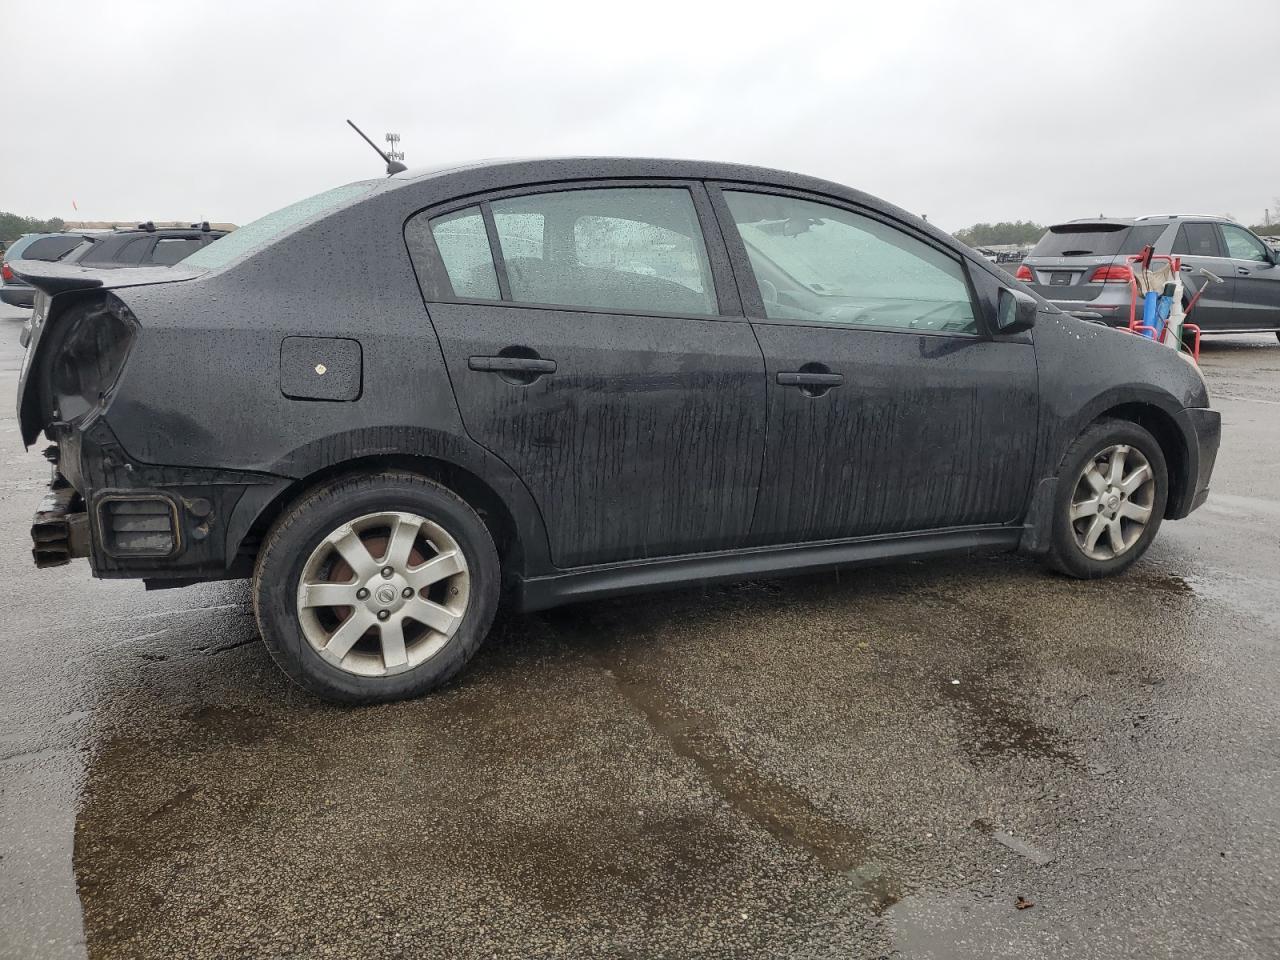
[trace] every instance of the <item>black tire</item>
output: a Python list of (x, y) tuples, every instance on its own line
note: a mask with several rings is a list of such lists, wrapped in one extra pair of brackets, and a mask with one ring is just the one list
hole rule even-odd
[[(1114, 575), (1126, 570), (1144, 554), (1158, 531), (1168, 499), (1168, 466), (1161, 447), (1149, 431), (1129, 420), (1107, 419), (1092, 423), (1068, 448), (1061, 463), (1055, 497), (1051, 546), (1044, 560), (1053, 569), (1076, 578), (1091, 579)], [(1073, 497), (1087, 464), (1114, 445), (1126, 445), (1136, 448), (1149, 463), (1155, 484), (1150, 510), (1150, 517), (1137, 540), (1122, 553), (1105, 560), (1089, 556), (1077, 539), (1071, 516)]]
[[(451, 679), (475, 654), (490, 629), (499, 598), (500, 566), (494, 543), (485, 525), (469, 505), (449, 489), (429, 479), (405, 471), (344, 476), (315, 488), (286, 510), (272, 526), (258, 554), (252, 585), (254, 608), (260, 632), (273, 659), (293, 681), (319, 697), (348, 704), (386, 702), (418, 697)], [(423, 662), (401, 673), (375, 677), (355, 675), (323, 659), (307, 639), (299, 619), (297, 597), (299, 579), (311, 554), (330, 532), (359, 517), (384, 511), (410, 512), (445, 528), (461, 549), (470, 579), (466, 607), (460, 624), (445, 645)]]

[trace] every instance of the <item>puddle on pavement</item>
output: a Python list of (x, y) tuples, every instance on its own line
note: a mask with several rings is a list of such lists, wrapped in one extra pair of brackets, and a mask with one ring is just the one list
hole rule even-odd
[[(770, 914), (805, 931), (832, 914), (871, 929), (924, 882), (970, 871), (1012, 851), (971, 826), (977, 803), (1011, 774), (1000, 761), (1017, 757), (1031, 788), (1052, 771), (1060, 789), (1087, 791), (1097, 765), (1084, 763), (1072, 731), (1040, 718), (1042, 674), (1065, 656), (1093, 656), (1057, 642), (1055, 618), (1089, 598), (1093, 586), (1034, 580), (1016, 560), (734, 586), (571, 608), (543, 616), (499, 618), (493, 640), (461, 681), (425, 700), (356, 711), (322, 705), (285, 684), (261, 647), (239, 633), (200, 638), (198, 622), (147, 648), (168, 658), (123, 666), (94, 723), (100, 728), (77, 826), (75, 861), (92, 957), (193, 954), (209, 943), (283, 954), (281, 936), (323, 937), (330, 946), (397, 929), (406, 940), (375, 943), (371, 956), (399, 956), (407, 943), (491, 937), (513, 944), (551, 935), (589, 955), (660, 933), (671, 947), (694, 942), (704, 918)], [(826, 726), (755, 740), (780, 756), (756, 757), (727, 724), (747, 662), (735, 660), (754, 651), (782, 678), (775, 698), (804, 700), (826, 673), (839, 673), (846, 689), (822, 708), (835, 723), (858, 708), (870, 717), (841, 748), (851, 769), (886, 752), (873, 730), (919, 731), (925, 753), (893, 755), (916, 798), (928, 798), (930, 768), (955, 749), (975, 799), (954, 814), (909, 808), (867, 808), (851, 821), (785, 773), (789, 753), (827, 745)], [(1192, 596), (1166, 579), (1163, 587), (1136, 592), (1132, 619)], [(930, 816), (953, 816), (947, 843), (903, 835), (902, 819), (928, 823)], [(788, 639), (773, 634), (794, 621), (848, 624), (846, 634)], [(1126, 672), (1162, 679), (1158, 648), (1121, 656)], [(696, 668), (700, 696), (690, 699), (671, 679)], [(839, 660), (814, 664), (809, 649)], [(717, 671), (718, 655), (738, 669)]]
[(796, 790), (763, 775), (743, 753), (731, 749), (709, 720), (692, 712), (651, 683), (617, 676), (615, 668), (609, 672), (617, 679), (619, 690), (669, 743), (677, 755), (693, 762), (713, 787), (736, 811), (769, 833), (779, 843), (803, 851), (828, 870), (839, 872), (866, 890), (873, 909), (881, 910), (901, 897), (897, 881), (874, 856), (875, 843), (869, 833), (841, 822), (820, 810), (812, 800)]

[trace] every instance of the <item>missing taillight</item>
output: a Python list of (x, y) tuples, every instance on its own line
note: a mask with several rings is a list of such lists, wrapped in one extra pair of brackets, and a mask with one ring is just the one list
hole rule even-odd
[(116, 298), (112, 297), (101, 303), (76, 310), (75, 314), (66, 318), (50, 368), (50, 387), (58, 417), (63, 420), (74, 421), (84, 416), (99, 404), (114, 384), (122, 369), (132, 343), (134, 327), (127, 309)]

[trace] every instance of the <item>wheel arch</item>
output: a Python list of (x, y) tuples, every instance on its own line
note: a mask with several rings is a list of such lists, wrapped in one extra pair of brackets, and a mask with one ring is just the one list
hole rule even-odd
[(501, 486), (476, 470), (440, 456), (417, 453), (378, 452), (331, 462), (272, 486), (259, 488), (258, 496), (241, 500), (228, 533), (227, 566), (246, 576), (269, 529), (288, 508), (318, 486), (343, 476), (393, 471), (408, 472), (434, 480), (457, 494), (475, 510), (493, 537), (505, 578), (523, 578), (545, 561), (546, 543), (539, 515), (529, 516), (528, 503), (511, 503), (511, 486), (506, 486), (507, 497), (500, 492)]
[(1098, 401), (1075, 421), (1075, 428), (1063, 431), (1054, 445), (1053, 459), (1047, 466), (1048, 475), (1043, 477), (1033, 490), (1019, 549), (1026, 554), (1041, 555), (1049, 549), (1053, 523), (1053, 511), (1061, 462), (1072, 443), (1093, 424), (1108, 419), (1122, 420), (1137, 424), (1150, 432), (1160, 446), (1168, 469), (1169, 493), (1164, 514), (1165, 519), (1176, 519), (1186, 516), (1191, 508), (1197, 464), (1193, 463), (1193, 448), (1187, 432), (1190, 428), (1164, 405), (1153, 398)]
[(1185, 515), (1187, 502), (1192, 493), (1193, 477), (1190, 468), (1190, 449), (1182, 428), (1174, 416), (1155, 404), (1140, 402), (1128, 402), (1109, 407), (1087, 424), (1085, 428), (1104, 419), (1117, 419), (1134, 423), (1150, 432), (1160, 446), (1167, 464), (1169, 489), (1164, 517), (1171, 519)]

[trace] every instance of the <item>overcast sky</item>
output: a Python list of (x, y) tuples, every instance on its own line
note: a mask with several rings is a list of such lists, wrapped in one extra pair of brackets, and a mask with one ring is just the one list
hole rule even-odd
[(978, 221), (1175, 212), (1226, 213), (1256, 223), (1280, 192), (1280, 0), (931, 2), (645, 3), (329, 2), (1, 0), (3, 123), (0, 144), (0, 211), (68, 219), (204, 219), (242, 223), (310, 193), (380, 173), (381, 162), (343, 123), (349, 116), (376, 138), (397, 130), (410, 166), (484, 157), (581, 154), (650, 155), (731, 160), (792, 169), (847, 183), (909, 208), (950, 230)]

